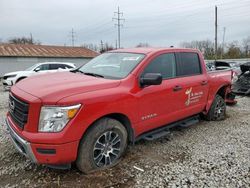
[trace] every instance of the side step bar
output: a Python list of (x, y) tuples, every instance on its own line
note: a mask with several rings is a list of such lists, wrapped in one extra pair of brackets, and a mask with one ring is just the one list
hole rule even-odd
[(166, 136), (170, 134), (170, 129), (174, 127), (179, 127), (186, 128), (199, 122), (200, 120), (200, 116), (198, 115), (197, 115), (190, 117), (170, 124), (169, 124), (159, 128), (153, 130), (149, 132), (147, 132), (139, 136), (135, 141), (138, 141), (142, 139), (145, 140), (150, 141)]
[(170, 131), (166, 130), (162, 130), (164, 131), (154, 133), (150, 135), (145, 136), (143, 139), (146, 140), (151, 141), (162, 137), (166, 136), (170, 134)]
[(199, 116), (197, 116), (193, 117), (193, 118), (186, 121), (182, 122), (178, 125), (179, 127), (186, 128), (199, 122), (200, 120)]

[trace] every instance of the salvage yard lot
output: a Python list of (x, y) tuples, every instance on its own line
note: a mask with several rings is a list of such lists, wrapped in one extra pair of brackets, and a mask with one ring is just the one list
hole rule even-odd
[[(114, 168), (88, 175), (83, 175), (73, 166), (71, 170), (54, 170), (41, 165), (36, 165), (27, 160), (22, 156), (18, 154), (7, 137), (2, 126), (3, 124), (8, 104), (8, 92), (4, 92), (0, 84), (0, 187), (104, 187), (178, 187), (250, 187), (250, 97), (238, 98), (238, 104), (227, 108), (227, 117), (225, 121), (215, 122), (208, 122), (204, 121), (185, 129), (174, 129), (169, 137), (164, 138), (149, 142), (141, 141), (128, 148), (128, 152), (119, 164)], [(134, 166), (141, 168), (143, 171), (137, 170)]]

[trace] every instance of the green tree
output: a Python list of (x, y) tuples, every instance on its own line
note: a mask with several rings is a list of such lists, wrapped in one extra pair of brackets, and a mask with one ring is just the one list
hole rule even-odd
[(240, 47), (238, 44), (238, 41), (234, 41), (234, 42), (229, 43), (228, 48), (228, 50), (226, 54), (225, 53), (226, 58), (232, 59), (241, 58), (241, 53), (242, 55)]

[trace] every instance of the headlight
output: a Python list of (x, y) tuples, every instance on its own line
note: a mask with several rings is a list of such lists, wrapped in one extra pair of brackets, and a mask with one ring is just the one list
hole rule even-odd
[(16, 75), (17, 74), (13, 75), (4, 76), (4, 79), (12, 78), (18, 76)]
[(38, 127), (39, 132), (59, 132), (66, 126), (70, 119), (71, 119), (75, 116), (79, 109), (81, 105), (82, 104), (78, 104), (78, 105), (62, 107), (50, 106), (45, 106), (41, 108), (41, 110), (39, 122), (39, 129)]

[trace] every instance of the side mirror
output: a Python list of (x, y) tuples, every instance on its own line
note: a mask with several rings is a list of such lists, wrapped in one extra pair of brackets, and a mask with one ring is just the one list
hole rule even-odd
[(156, 85), (160, 85), (162, 82), (162, 75), (159, 73), (147, 73), (142, 77), (141, 77), (140, 81), (140, 85), (143, 86)]
[(33, 70), (36, 72), (40, 71), (40, 67), (37, 67), (37, 68)]

